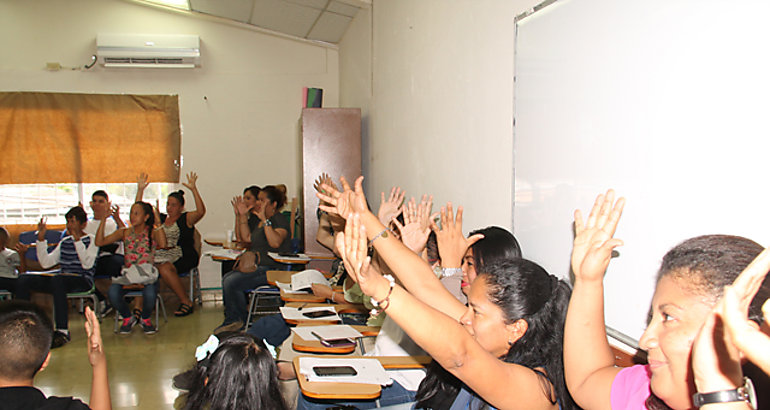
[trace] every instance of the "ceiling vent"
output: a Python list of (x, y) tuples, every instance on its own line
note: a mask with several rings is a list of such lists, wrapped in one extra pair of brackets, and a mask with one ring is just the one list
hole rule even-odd
[(97, 34), (97, 52), (98, 62), (105, 67), (138, 68), (191, 68), (200, 67), (200, 40), (198, 35), (166, 35), (130, 34)]

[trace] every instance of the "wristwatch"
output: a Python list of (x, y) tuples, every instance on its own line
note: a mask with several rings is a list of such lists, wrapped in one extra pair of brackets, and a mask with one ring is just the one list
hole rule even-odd
[(265, 228), (266, 227), (272, 226), (272, 222), (269, 219), (265, 219), (264, 224)]
[(755, 410), (757, 409), (757, 401), (755, 389), (751, 379), (744, 377), (744, 384), (738, 388), (734, 389), (713, 392), (705, 393), (695, 393), (692, 398), (695, 407), (699, 408), (707, 404), (718, 403), (739, 402), (744, 401), (749, 404), (750, 407)]

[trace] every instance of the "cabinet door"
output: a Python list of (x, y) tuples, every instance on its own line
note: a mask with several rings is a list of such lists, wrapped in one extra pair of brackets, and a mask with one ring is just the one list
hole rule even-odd
[(319, 244), (315, 239), (318, 228), (318, 220), (316, 214), (318, 202), (313, 185), (314, 180), (323, 172), (328, 173), (339, 186), (338, 177), (343, 176), (352, 183), (361, 173), (361, 112), (359, 108), (304, 108), (302, 114), (303, 189), (303, 197), (302, 208), (305, 252), (313, 254), (332, 254), (329, 250)]

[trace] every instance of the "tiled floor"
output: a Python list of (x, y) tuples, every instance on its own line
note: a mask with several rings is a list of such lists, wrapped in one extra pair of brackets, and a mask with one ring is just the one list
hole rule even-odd
[[(207, 302), (190, 316), (179, 318), (172, 316), (175, 306), (168, 306), (168, 323), (164, 323), (161, 315), (158, 334), (149, 336), (144, 334), (138, 325), (130, 335), (118, 335), (113, 333), (114, 316), (109, 316), (102, 321), (102, 334), (107, 355), (113, 408), (118, 409), (138, 408), (145, 409), (172, 409), (180, 393), (171, 387), (171, 377), (193, 365), (195, 347), (206, 340), (213, 329), (221, 323), (223, 307), (220, 303), (215, 304)], [(71, 343), (52, 351), (52, 356), (48, 367), (36, 376), (35, 385), (48, 395), (73, 396), (87, 402), (90, 394), (91, 370), (86, 353), (86, 343), (82, 316), (73, 311), (70, 316)]]

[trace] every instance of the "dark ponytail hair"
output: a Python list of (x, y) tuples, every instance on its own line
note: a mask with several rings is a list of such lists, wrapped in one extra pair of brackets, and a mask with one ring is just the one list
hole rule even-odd
[[(510, 232), (503, 228), (495, 226), (485, 228), (472, 231), (469, 235), (483, 234), (484, 238), (471, 245), (475, 266), (477, 272), (484, 272), (487, 266), (503, 261), (516, 259), (522, 256), (521, 248), (517, 240)], [(426, 376), (421, 383), (416, 394), (417, 408), (431, 408), (438, 409), (449, 408), (463, 385), (461, 381), (444, 369), (434, 361), (430, 363), (426, 369)], [(432, 231), (430, 235), (436, 235)], [(428, 245), (430, 251), (430, 239)]]
[(244, 189), (243, 194), (245, 195), (246, 192), (250, 192), (253, 196), (255, 199), (259, 197), (258, 196), (262, 189), (259, 186), (253, 185), (250, 186)]
[(486, 228), (480, 229), (470, 232), (469, 237), (478, 234), (483, 234), (484, 238), (474, 243), (471, 247), (473, 254), (476, 270), (481, 271), (484, 266), (493, 264), (499, 261), (508, 260), (522, 257), (521, 247), (515, 237), (506, 229), (496, 226), (491, 226)]
[[(540, 378), (543, 392), (554, 403), (558, 403), (562, 409), (577, 408), (567, 389), (564, 377), (563, 354), (563, 343), (564, 327), (571, 290), (567, 283), (548, 273), (541, 267), (535, 263), (525, 259), (498, 262), (488, 267), (479, 276), (488, 284), (488, 298), (502, 310), (508, 324), (520, 319), (527, 321), (528, 326), (525, 334), (512, 345), (506, 355), (502, 359), (506, 362), (518, 364), (534, 370)], [(543, 368), (544, 372), (534, 369)]]
[(174, 198), (179, 201), (182, 206), (184, 206), (185, 205), (184, 192), (183, 190), (179, 190), (174, 192), (173, 192), (168, 195), (169, 198)]
[(152, 233), (155, 223), (153, 208), (149, 203), (141, 201), (137, 201), (134, 205), (140, 205), (144, 213), (149, 216), (147, 220), (146, 220), (145, 224), (147, 228), (147, 232), (149, 244), (149, 248), (152, 249)]
[(282, 208), (286, 202), (286, 196), (285, 192), (276, 187), (277, 186), (269, 185), (262, 188), (261, 192), (265, 192), (268, 200), (272, 202), (276, 203), (276, 211)]
[[(509, 363), (514, 363), (531, 369), (537, 373), (541, 381), (542, 391), (553, 403), (558, 403), (562, 410), (568, 410), (577, 408), (566, 387), (563, 365), (563, 334), (567, 308), (571, 290), (565, 282), (547, 273), (541, 266), (525, 259), (518, 258), (500, 261), (484, 266), (476, 280), (485, 280), (488, 287), (488, 299), (502, 310), (507, 323), (512, 323), (520, 319), (526, 320), (528, 327), (524, 335), (512, 345), (502, 360)], [(427, 376), (421, 384), (417, 394), (417, 408), (448, 408), (462, 386), (461, 382), (444, 370), (436, 371), (437, 366), (435, 362), (429, 368), (429, 375), (436, 375), (430, 380)]]
[(220, 341), (219, 346), (210, 357), (206, 366), (195, 367), (196, 377), (184, 408), (186, 410), (196, 410), (201, 409), (214, 410), (237, 409), (274, 409), (283, 410), (288, 409), (279, 389), (275, 362), (262, 341), (246, 333), (238, 332)]

